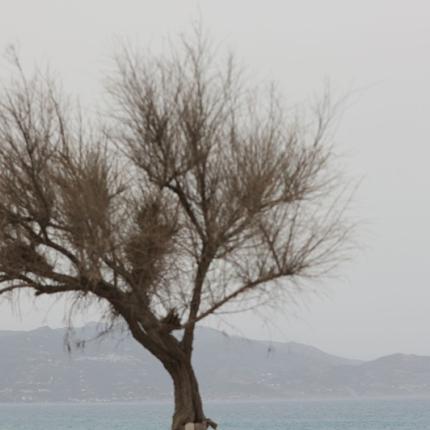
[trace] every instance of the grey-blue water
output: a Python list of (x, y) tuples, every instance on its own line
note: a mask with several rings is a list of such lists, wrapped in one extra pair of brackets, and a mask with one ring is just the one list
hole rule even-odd
[[(424, 400), (350, 400), (328, 401), (284, 401), (262, 402), (211, 402), (206, 405), (207, 415), (219, 422), (220, 430), (367, 430), (430, 430), (430, 399)], [(109, 404), (0, 404), (0, 430), (168, 430), (172, 405), (151, 403), (111, 403)]]

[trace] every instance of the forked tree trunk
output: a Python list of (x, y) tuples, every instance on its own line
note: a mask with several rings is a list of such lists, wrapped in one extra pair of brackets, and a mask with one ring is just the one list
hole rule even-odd
[(202, 404), (198, 383), (190, 361), (179, 361), (173, 364), (171, 363), (163, 363), (173, 380), (174, 386), (174, 394), (175, 408), (172, 423), (172, 430), (184, 430), (185, 423), (201, 423), (205, 421), (205, 417)]

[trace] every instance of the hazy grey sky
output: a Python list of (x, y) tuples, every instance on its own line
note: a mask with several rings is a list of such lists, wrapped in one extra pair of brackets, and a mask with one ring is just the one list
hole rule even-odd
[[(352, 262), (341, 269), (341, 277), (315, 286), (322, 294), (304, 297), (299, 306), (288, 305), (272, 326), (267, 327), (253, 315), (236, 316), (232, 320), (240, 333), (253, 337), (309, 343), (330, 352), (358, 358), (368, 358), (395, 352), (430, 354), (430, 265), (429, 261), (430, 227), (430, 171), (428, 167), (430, 155), (430, 5), (428, 1), (360, 0), (215, 0), (72, 0), (0, 0), (0, 51), (12, 43), (19, 45), (24, 64), (49, 63), (63, 79), (65, 88), (89, 102), (98, 101), (101, 95), (100, 78), (107, 69), (116, 38), (124, 38), (144, 46), (151, 42), (155, 47), (163, 37), (187, 31), (193, 19), (199, 16), (214, 39), (235, 51), (241, 61), (260, 79), (273, 78), (292, 102), (312, 98), (322, 87), (327, 77), (338, 95), (355, 89), (335, 136), (338, 150), (346, 156), (345, 169), (353, 177), (362, 177), (363, 181), (354, 203), (357, 217), (365, 221), (359, 238), (363, 248)], [(42, 301), (37, 312), (28, 305), (22, 306), (22, 317), (18, 318), (7, 305), (0, 305), (0, 329), (31, 328), (42, 324), (61, 325), (62, 303), (50, 307)]]

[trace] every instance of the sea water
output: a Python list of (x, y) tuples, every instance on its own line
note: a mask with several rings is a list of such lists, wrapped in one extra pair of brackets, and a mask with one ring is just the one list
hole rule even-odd
[[(219, 430), (426, 430), (430, 429), (430, 399), (409, 399), (407, 400), (353, 400), (307, 401), (221, 402), (207, 402), (206, 407), (207, 415), (219, 423)], [(172, 405), (164, 403), (55, 404), (0, 404), (0, 430), (168, 430)]]

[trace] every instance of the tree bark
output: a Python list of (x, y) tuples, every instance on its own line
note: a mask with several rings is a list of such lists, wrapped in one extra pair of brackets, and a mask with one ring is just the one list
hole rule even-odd
[(205, 422), (205, 416), (203, 410), (202, 402), (196, 377), (190, 361), (184, 359), (174, 363), (163, 363), (174, 381), (174, 395), (175, 407), (171, 430), (184, 430), (185, 423), (201, 423)]

